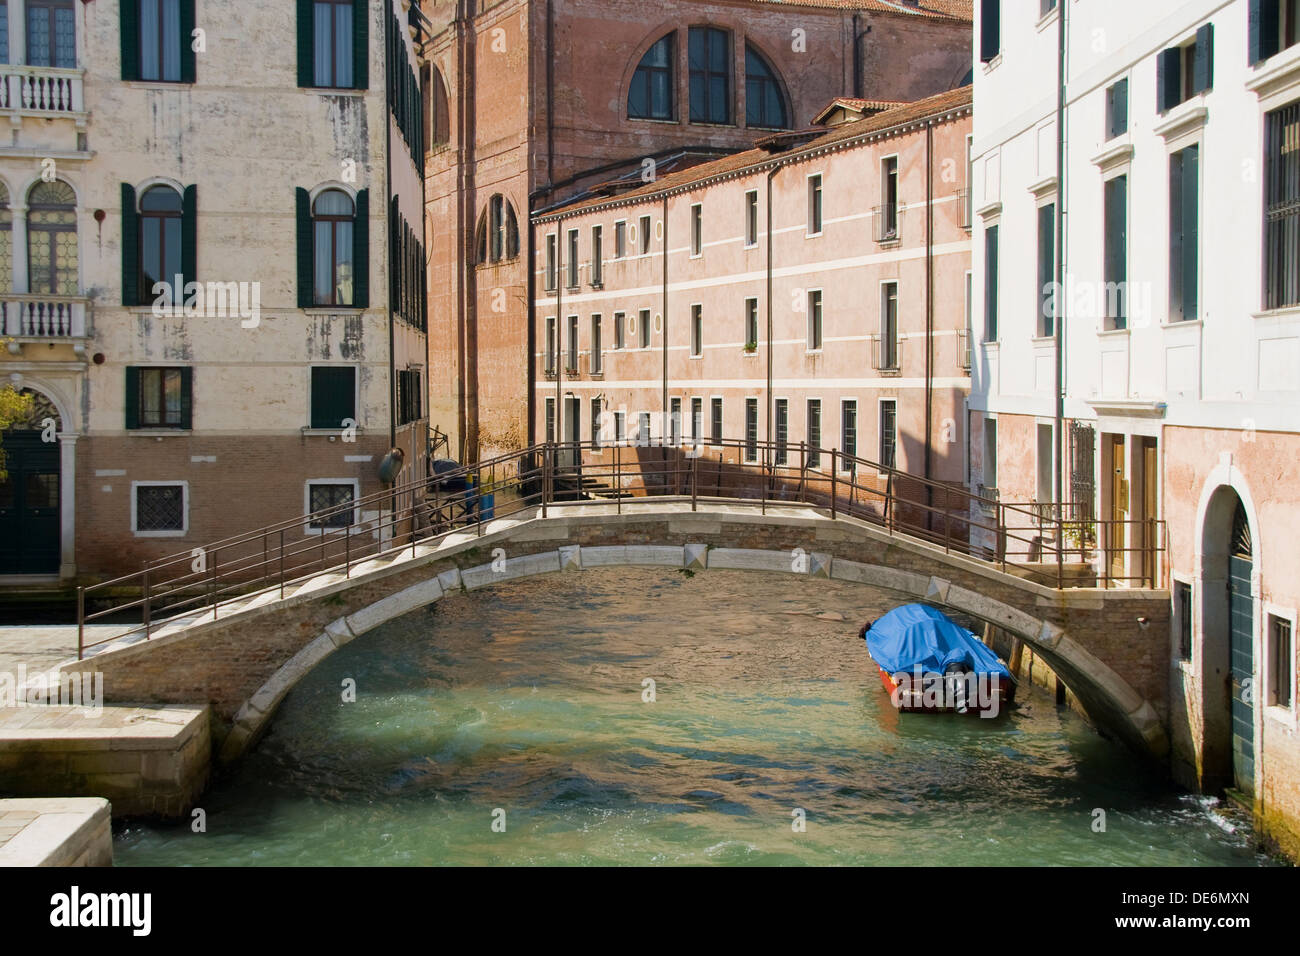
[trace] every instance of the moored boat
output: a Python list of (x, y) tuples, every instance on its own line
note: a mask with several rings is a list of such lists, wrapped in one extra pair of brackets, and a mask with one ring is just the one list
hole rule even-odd
[(951, 712), (994, 717), (1014, 701), (1016, 680), (995, 653), (972, 634), (935, 608), (920, 604), (903, 605), (864, 625), (861, 631), (871, 657), (879, 669), (882, 685), (896, 708), (903, 712)]

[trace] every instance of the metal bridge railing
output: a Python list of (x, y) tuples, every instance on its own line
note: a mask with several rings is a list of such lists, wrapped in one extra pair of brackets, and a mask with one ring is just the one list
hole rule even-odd
[(705, 439), (694, 445), (570, 442), (538, 445), (394, 487), (359, 499), (146, 562), (140, 571), (78, 589), (78, 653), (127, 635), (87, 643), (84, 625), (134, 611), (141, 621), (126, 632), (151, 636), (162, 614), (169, 618), (200, 612), (218, 618), (225, 600), (269, 590), (283, 598), (292, 586), (327, 571), (348, 579), (360, 563), (434, 545), (452, 533), (482, 534), (489, 522), (525, 513), (546, 515), (554, 504), (612, 505), (618, 514), (646, 498), (688, 499), (693, 512), (702, 503), (754, 501), (765, 514), (768, 504), (807, 504), (834, 519), (848, 517), (961, 554), (1050, 587), (1136, 585), (1154, 586), (1164, 576), (1165, 522), (1091, 521), (1091, 511), (1072, 504), (1008, 503), (973, 493), (961, 486), (916, 476), (835, 450), (784, 442)]

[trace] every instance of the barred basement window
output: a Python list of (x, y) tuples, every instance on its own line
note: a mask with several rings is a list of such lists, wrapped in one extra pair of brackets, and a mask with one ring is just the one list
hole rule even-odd
[(715, 445), (720, 445), (723, 440), (723, 426), (724, 422), (723, 413), (723, 399), (715, 397), (711, 399), (711, 443)]
[(1188, 583), (1180, 581), (1174, 581), (1174, 611), (1176, 631), (1178, 636), (1178, 646), (1179, 660), (1190, 661), (1192, 653), (1192, 586)]
[(843, 456), (841, 462), (841, 471), (853, 471), (853, 459), (857, 454), (857, 400), (842, 400), (841, 451)]
[(186, 490), (183, 484), (135, 484), (135, 490), (133, 532), (146, 534), (151, 533), (184, 532), (186, 528)]
[(896, 426), (897, 404), (895, 400), (880, 400), (880, 464), (887, 468), (896, 468), (897, 430)]
[(807, 441), (809, 446), (808, 457), (808, 466), (817, 468), (820, 464), (820, 456), (819, 452), (822, 439), (821, 430), (821, 401), (817, 399), (808, 399), (807, 404)]
[(745, 446), (744, 453), (746, 462), (753, 462), (757, 460), (758, 421), (758, 399), (748, 397), (745, 401)]
[(346, 507), (356, 499), (356, 486), (350, 483), (309, 482), (308, 489), (310, 519), (308, 526), (310, 530), (317, 531), (344, 529), (354, 522), (354, 508)]
[(704, 437), (703, 432), (703, 399), (699, 397), (693, 397), (691, 400), (691, 436), (694, 442), (698, 444), (703, 441)]
[(776, 443), (775, 456), (775, 465), (786, 465), (788, 461), (788, 441), (789, 403), (787, 399), (775, 399), (775, 439)]
[(1270, 670), (1269, 693), (1269, 703), (1274, 706), (1288, 709), (1292, 706), (1293, 696), (1293, 674), (1292, 665), (1294, 658), (1291, 621), (1274, 615), (1269, 615), (1269, 664)]

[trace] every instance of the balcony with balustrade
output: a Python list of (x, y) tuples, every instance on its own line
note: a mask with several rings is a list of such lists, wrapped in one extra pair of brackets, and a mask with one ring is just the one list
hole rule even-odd
[(80, 127), (84, 125), (88, 116), (84, 102), (83, 69), (4, 64), (0, 66), (0, 113), (8, 114), (12, 118), (27, 116), (44, 118), (69, 117)]
[(0, 327), (10, 355), (21, 355), (25, 346), (41, 344), (58, 344), (71, 345), (78, 356), (84, 353), (87, 336), (87, 316), (89, 301), (87, 297), (56, 295), (0, 293)]

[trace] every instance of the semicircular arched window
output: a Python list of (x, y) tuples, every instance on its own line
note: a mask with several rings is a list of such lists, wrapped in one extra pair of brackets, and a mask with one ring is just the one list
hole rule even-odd
[(421, 69), (422, 103), (425, 120), (424, 129), (424, 147), (426, 151), (445, 145), (450, 141), (449, 109), (447, 89), (441, 73), (436, 67), (426, 63)]
[(488, 207), (481, 216), (476, 231), (476, 264), (496, 263), (516, 258), (519, 254), (519, 238), (517, 217), (511, 203), (502, 194), (494, 194), (489, 201)]
[(312, 206), (314, 265), (313, 291), (315, 305), (351, 305), (353, 301), (354, 272), (353, 265), (355, 210), (351, 197), (340, 189), (328, 189), (315, 196)]
[(634, 74), (628, 95), (628, 118), (670, 120), (675, 119), (673, 76), (675, 57), (673, 32), (661, 38), (649, 48), (643, 56)]
[(746, 126), (784, 130), (791, 127), (780, 82), (775, 71), (763, 56), (751, 46), (746, 44)]
[(33, 294), (76, 296), (79, 290), (76, 203), (75, 194), (70, 186), (59, 180), (37, 183), (28, 194), (28, 254), (29, 288)]
[(160, 283), (172, 286), (171, 301), (178, 302), (183, 295), (182, 234), (182, 197), (174, 188), (164, 185), (156, 185), (143, 192), (140, 201), (140, 279), (139, 302), (151, 301), (155, 294), (155, 287)]

